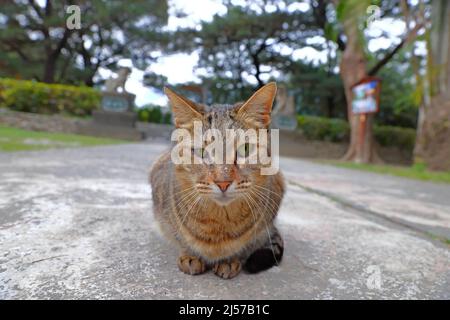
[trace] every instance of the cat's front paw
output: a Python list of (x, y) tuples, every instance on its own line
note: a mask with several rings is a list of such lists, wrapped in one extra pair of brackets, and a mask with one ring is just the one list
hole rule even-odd
[(205, 272), (206, 270), (206, 266), (204, 262), (200, 259), (198, 257), (187, 255), (181, 255), (178, 259), (178, 266), (181, 271), (187, 274), (194, 275), (200, 274)]
[(227, 262), (223, 262), (217, 263), (213, 266), (213, 272), (218, 276), (224, 279), (229, 279), (233, 278), (239, 274), (242, 268), (241, 262), (238, 259)]

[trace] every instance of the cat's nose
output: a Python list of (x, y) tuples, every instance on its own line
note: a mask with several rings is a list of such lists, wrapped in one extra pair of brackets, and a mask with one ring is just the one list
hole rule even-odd
[(232, 181), (215, 181), (215, 184), (219, 187), (222, 192), (225, 192), (228, 188), (231, 185)]

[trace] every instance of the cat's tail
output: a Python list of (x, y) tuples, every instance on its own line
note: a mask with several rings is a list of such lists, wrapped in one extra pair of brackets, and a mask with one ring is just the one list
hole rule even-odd
[(283, 255), (284, 247), (284, 243), (282, 238), (277, 229), (274, 226), (274, 231), (266, 245), (258, 249), (251, 254), (246, 261), (243, 268), (249, 273), (257, 273), (268, 269), (275, 265), (279, 265), (282, 259)]

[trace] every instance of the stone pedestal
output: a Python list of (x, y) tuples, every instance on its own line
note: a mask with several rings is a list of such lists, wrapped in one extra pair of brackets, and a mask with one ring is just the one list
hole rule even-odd
[(107, 111), (119, 113), (129, 112), (133, 112), (134, 105), (135, 95), (129, 93), (107, 92), (102, 92), (102, 99), (101, 104), (102, 110)]
[(93, 118), (96, 123), (104, 125), (120, 126), (125, 127), (134, 127), (137, 120), (137, 114), (134, 112), (119, 112), (100, 110), (95, 110), (93, 113)]
[(130, 140), (143, 140), (143, 134), (135, 128), (137, 117), (136, 113), (133, 111), (135, 95), (127, 93), (107, 92), (103, 92), (102, 95), (101, 110), (95, 110), (93, 113), (93, 120), (86, 124), (80, 126), (79, 129), (80, 133), (97, 136)]
[(101, 137), (119, 139), (137, 141), (143, 140), (144, 136), (140, 131), (133, 127), (122, 126), (102, 124), (93, 120), (86, 123), (79, 124), (77, 130), (80, 134)]

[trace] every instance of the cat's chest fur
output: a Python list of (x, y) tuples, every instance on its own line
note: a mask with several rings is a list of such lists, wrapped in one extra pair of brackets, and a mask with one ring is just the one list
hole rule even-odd
[(237, 201), (237, 203), (233, 203), (227, 206), (220, 206), (212, 204), (211, 203), (199, 210), (198, 214), (190, 216), (186, 224), (189, 229), (199, 237), (213, 242), (230, 238), (237, 238), (254, 225), (256, 217), (252, 213), (249, 207), (242, 201)]
[(210, 259), (214, 260), (222, 258), (234, 253), (247, 246), (248, 242), (254, 242), (259, 229), (260, 221), (245, 202), (237, 202), (224, 207), (211, 204), (205, 206), (195, 214), (188, 217), (180, 227), (181, 234), (195, 251), (200, 251)]

